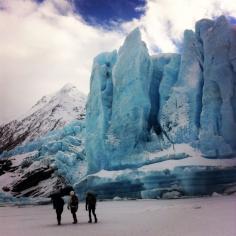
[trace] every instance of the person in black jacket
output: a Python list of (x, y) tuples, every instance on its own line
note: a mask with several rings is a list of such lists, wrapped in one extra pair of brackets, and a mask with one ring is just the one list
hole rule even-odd
[(61, 217), (63, 210), (64, 205), (64, 201), (62, 197), (60, 195), (56, 195), (52, 197), (53, 208), (56, 210), (57, 219), (58, 223), (58, 225), (61, 225)]
[(68, 209), (72, 210), (71, 211), (72, 217), (73, 215), (73, 220), (74, 220), (73, 224), (76, 224), (77, 222), (77, 218), (76, 213), (78, 209), (79, 200), (74, 191), (71, 191), (70, 194), (70, 199), (68, 203)]
[(95, 194), (94, 194), (90, 192), (88, 192), (86, 196), (86, 211), (89, 211), (89, 219), (88, 223), (92, 223), (92, 220), (91, 213), (93, 214), (95, 223), (97, 223), (97, 219), (95, 211), (96, 207), (96, 202), (97, 200)]

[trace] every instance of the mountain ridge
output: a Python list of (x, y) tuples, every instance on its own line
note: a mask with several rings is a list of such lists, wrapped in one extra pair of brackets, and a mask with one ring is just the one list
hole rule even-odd
[(74, 85), (70, 84), (66, 84), (58, 91), (50, 95), (44, 96), (35, 103), (26, 113), (11, 121), (5, 124), (0, 125), (0, 154), (4, 151), (8, 151), (19, 145), (29, 141), (31, 141), (45, 134), (50, 131), (60, 128), (72, 121), (77, 119), (79, 120), (84, 119), (85, 115), (85, 110), (86, 96), (79, 91)]

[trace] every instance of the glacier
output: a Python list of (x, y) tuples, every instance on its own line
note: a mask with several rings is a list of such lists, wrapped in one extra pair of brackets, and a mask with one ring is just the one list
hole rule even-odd
[(236, 193), (236, 36), (236, 27), (228, 22), (226, 17), (222, 16), (214, 20), (202, 19), (195, 24), (195, 31), (189, 30), (184, 31), (183, 45), (181, 53), (160, 53), (156, 55), (150, 55), (138, 28), (130, 33), (119, 50), (101, 53), (94, 58), (90, 81), (90, 93), (87, 100), (85, 121), (74, 121), (59, 130), (53, 131), (31, 142), (2, 153), (0, 158), (10, 158), (17, 155), (37, 151), (33, 158), (34, 164), (30, 165), (26, 172), (33, 168), (43, 165), (47, 165), (54, 170), (54, 176), (63, 177), (65, 184), (73, 185), (82, 200), (89, 189), (95, 191), (100, 199), (115, 198), (162, 198), (211, 195), (215, 193), (227, 194)]
[[(84, 134), (85, 128), (83, 120), (76, 120), (60, 129), (54, 130), (35, 140), (8, 151), (3, 152), (0, 156), (0, 199), (11, 199), (11, 195), (18, 197), (47, 197), (58, 188), (62, 188), (68, 185), (72, 185), (87, 173), (87, 164), (84, 146)], [(1, 194), (4, 189), (7, 195)]]
[[(197, 22), (195, 26), (195, 32), (187, 29), (184, 33), (183, 48), (181, 54), (175, 53), (170, 54), (162, 53), (153, 56), (149, 55), (147, 47), (142, 40), (140, 30), (136, 29), (128, 35), (122, 47), (117, 51), (99, 54), (94, 60), (90, 83), (90, 92), (87, 104), (85, 149), (88, 161), (88, 176), (75, 186), (79, 189), (92, 187), (102, 194), (113, 197), (130, 195), (130, 198), (134, 192), (135, 197), (152, 196), (160, 197), (164, 192), (171, 189), (178, 190), (181, 195), (193, 195), (210, 194), (216, 191), (223, 192), (226, 186), (236, 182), (236, 106), (236, 66), (236, 33), (235, 26), (230, 24), (224, 15), (215, 20), (203, 19)], [(166, 170), (159, 170), (158, 166), (163, 162), (171, 162), (177, 163), (173, 169), (166, 166)], [(156, 158), (149, 159), (155, 153), (172, 149), (172, 151)], [(191, 154), (184, 149), (177, 152), (176, 147), (183, 147), (194, 148)], [(185, 163), (191, 163), (194, 156), (199, 156), (198, 161), (186, 168)], [(150, 168), (150, 172), (143, 173), (142, 168)], [(107, 176), (115, 174), (116, 178), (111, 178)], [(106, 173), (103, 177), (100, 173)]]
[(182, 56), (178, 54), (160, 54), (156, 56), (149, 56), (147, 48), (142, 39), (138, 28), (131, 32), (118, 52), (104, 53), (95, 58), (91, 78), (91, 88), (87, 106), (86, 126), (87, 130), (86, 147), (90, 169), (91, 173), (101, 169), (111, 170), (125, 168), (127, 160), (133, 166), (139, 165), (140, 159), (133, 161), (132, 155), (138, 154), (144, 150), (166, 148), (173, 144), (188, 143), (201, 151), (205, 157), (214, 158), (234, 157), (236, 150), (236, 132), (235, 99), (236, 93), (235, 89), (236, 75), (235, 65), (236, 57), (236, 34), (235, 29), (223, 15), (214, 21), (203, 19), (196, 23), (196, 31), (185, 30)]

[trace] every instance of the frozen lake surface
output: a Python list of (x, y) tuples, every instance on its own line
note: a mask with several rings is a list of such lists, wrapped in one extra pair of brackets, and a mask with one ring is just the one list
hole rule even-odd
[(97, 210), (98, 224), (87, 224), (88, 218), (85, 209), (84, 203), (80, 203), (79, 210), (77, 213), (79, 223), (76, 225), (72, 225), (72, 216), (65, 206), (62, 218), (62, 226), (56, 225), (56, 218), (55, 211), (52, 209), (52, 205), (45, 206), (3, 207), (0, 208), (0, 236), (7, 236), (85, 236), (127, 236), (206, 236), (236, 236), (236, 196), (230, 196), (228, 197), (219, 197), (172, 200), (147, 200), (125, 201), (116, 201), (98, 202)]

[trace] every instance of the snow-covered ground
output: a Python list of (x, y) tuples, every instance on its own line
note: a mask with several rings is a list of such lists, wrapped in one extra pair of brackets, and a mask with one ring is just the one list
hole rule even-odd
[(193, 199), (163, 200), (147, 200), (125, 201), (120, 201), (98, 202), (97, 210), (98, 220), (98, 224), (87, 224), (87, 213), (84, 209), (84, 203), (81, 203), (77, 214), (79, 222), (76, 226), (72, 224), (72, 218), (70, 212), (65, 208), (63, 213), (61, 226), (57, 226), (55, 213), (51, 205), (45, 206), (9, 207), (0, 207), (0, 236), (7, 236), (72, 236), (76, 235), (97, 236), (169, 236), (236, 236), (236, 196), (229, 196), (227, 197), (197, 198)]

